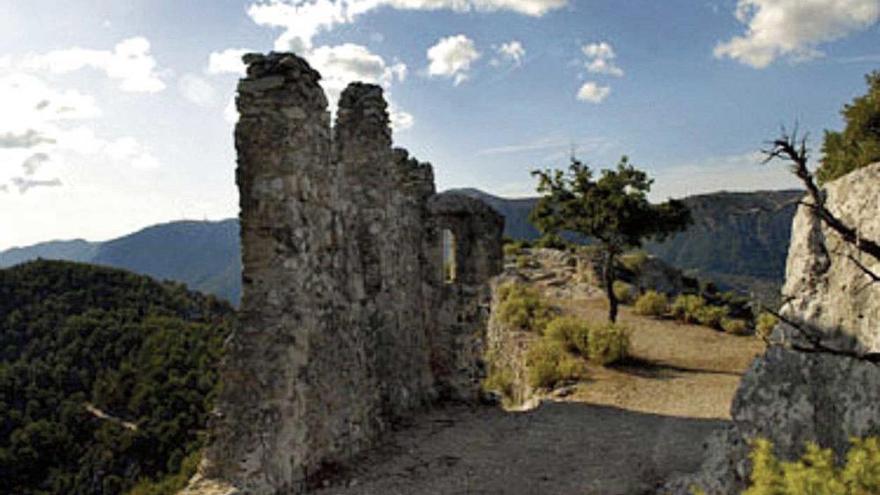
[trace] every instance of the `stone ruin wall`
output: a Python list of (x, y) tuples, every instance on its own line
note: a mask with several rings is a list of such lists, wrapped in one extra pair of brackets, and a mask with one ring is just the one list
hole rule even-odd
[[(248, 73), (239, 83), (237, 105), (241, 117), (234, 133), (238, 157), (237, 182), (240, 190), (243, 291), (239, 326), (229, 341), (221, 379), (223, 386), (200, 476), (232, 484), (241, 494), (297, 493), (303, 490), (313, 476), (374, 444), (391, 422), (440, 398), (474, 400), (479, 392), (482, 346), (491, 297), (488, 280), (502, 269), (501, 235), (504, 219), (481, 202), (453, 194), (435, 194), (432, 167), (410, 158), (405, 150), (393, 149), (386, 104), (380, 87), (353, 82), (341, 95), (334, 128), (317, 72), (293, 54), (245, 55)], [(442, 229), (454, 233), (457, 265), (456, 280), (444, 281)]]

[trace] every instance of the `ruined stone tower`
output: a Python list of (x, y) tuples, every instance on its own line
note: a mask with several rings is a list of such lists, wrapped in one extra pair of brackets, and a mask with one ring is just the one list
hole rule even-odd
[(222, 372), (222, 387), (202, 474), (249, 494), (299, 493), (321, 468), (344, 461), (373, 444), (391, 422), (440, 398), (475, 400), (481, 373), (481, 355), (490, 298), (488, 280), (502, 269), (501, 236), (504, 220), (484, 203), (454, 194), (436, 194), (431, 166), (412, 159), (404, 149), (393, 149), (386, 104), (380, 87), (354, 82), (341, 95), (335, 127), (331, 127), (326, 98), (319, 84), (320, 75), (294, 54), (245, 55), (248, 72), (238, 87), (239, 122), (234, 133), (238, 157), (237, 182), (240, 190), (243, 293), (239, 326), (231, 338)]

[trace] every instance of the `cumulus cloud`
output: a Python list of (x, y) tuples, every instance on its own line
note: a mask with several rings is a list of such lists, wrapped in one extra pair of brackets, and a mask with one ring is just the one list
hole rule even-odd
[(498, 66), (504, 63), (509, 63), (516, 67), (522, 66), (521, 65), (526, 52), (520, 41), (512, 40), (495, 47), (494, 48), (497, 56), (489, 63), (494, 66)]
[(582, 51), (586, 58), (585, 66), (589, 72), (620, 77), (624, 75), (623, 70), (615, 64), (616, 54), (612, 46), (606, 42), (592, 43), (582, 46)]
[(611, 91), (610, 86), (601, 86), (594, 82), (590, 81), (582, 85), (577, 94), (577, 99), (581, 101), (593, 103), (600, 103), (608, 97)]
[(150, 43), (145, 37), (132, 37), (124, 40), (117, 44), (113, 50), (102, 50), (75, 48), (54, 51), (40, 55), (31, 55), (25, 62), (26, 67), (61, 74), (77, 71), (87, 67), (104, 72), (107, 77), (119, 81), (122, 91), (152, 93), (162, 91), (166, 86), (159, 75), (156, 61), (150, 51)]
[[(347, 43), (342, 45), (318, 47), (309, 53), (308, 62), (322, 74), (321, 84), (327, 94), (331, 108), (335, 107), (342, 92), (349, 83), (357, 81), (381, 85), (386, 91), (390, 89), (393, 83), (404, 80), (407, 74), (407, 66), (399, 61), (388, 65), (383, 58), (361, 45)], [(390, 94), (385, 94), (389, 101), (389, 110), (392, 126), (396, 130), (403, 130), (412, 126), (414, 119), (411, 115), (397, 108), (393, 103)]]
[(212, 75), (223, 74), (234, 74), (242, 76), (246, 75), (246, 67), (242, 60), (243, 55), (253, 51), (248, 49), (239, 49), (231, 48), (218, 52), (212, 52), (209, 56), (207, 72)]
[(880, 19), (880, 0), (738, 0), (735, 14), (737, 19), (747, 26), (747, 32), (715, 46), (714, 55), (718, 58), (728, 57), (755, 68), (765, 68), (780, 56), (796, 61), (814, 58), (823, 54), (817, 48), (820, 44), (832, 41), (869, 27)]
[(0, 108), (4, 108), (0, 115), (0, 134), (3, 142), (12, 147), (19, 147), (23, 144), (38, 145), (37, 141), (44, 143), (51, 142), (51, 138), (45, 130), (58, 122), (93, 119), (100, 115), (100, 111), (92, 97), (73, 90), (58, 90), (49, 86), (42, 79), (28, 74), (15, 73), (0, 77)]
[(217, 92), (212, 85), (202, 78), (192, 74), (184, 74), (178, 81), (178, 88), (183, 96), (189, 101), (201, 107), (211, 107), (215, 103), (217, 96)]
[(259, 25), (284, 29), (275, 42), (275, 50), (292, 51), (302, 54), (311, 49), (314, 37), (322, 31), (329, 30), (337, 25), (352, 23), (357, 17), (381, 7), (389, 7), (401, 10), (449, 10), (457, 12), (483, 11), (508, 11), (530, 16), (539, 17), (552, 10), (558, 9), (567, 5), (567, 0), (309, 0), (265, 0), (251, 4), (247, 11), (252, 20)]
[(428, 72), (430, 76), (454, 78), (454, 85), (458, 85), (466, 80), (469, 76), (470, 67), (473, 62), (480, 58), (480, 53), (476, 50), (474, 41), (462, 34), (441, 38), (437, 43), (427, 50), (427, 57), (429, 61)]
[(4, 170), (0, 182), (10, 181), (23, 194), (35, 188), (61, 185), (60, 179), (37, 177), (51, 164), (55, 168), (75, 156), (87, 157), (91, 161), (98, 159), (110, 160), (120, 165), (128, 165), (139, 168), (155, 168), (159, 163), (147, 148), (131, 137), (112, 139), (98, 137), (85, 123), (98, 117), (101, 113), (92, 97), (72, 90), (60, 90), (49, 85), (42, 79), (30, 74), (15, 73), (0, 77), (0, 108), (4, 108), (4, 112), (0, 113), (0, 148), (5, 162), (21, 164), (24, 177), (9, 177), (16, 172)]

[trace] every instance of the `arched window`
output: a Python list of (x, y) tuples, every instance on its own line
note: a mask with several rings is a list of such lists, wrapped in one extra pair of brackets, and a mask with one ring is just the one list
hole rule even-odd
[(442, 234), (443, 268), (443, 278), (445, 283), (452, 283), (456, 281), (457, 271), (457, 264), (455, 256), (456, 250), (456, 240), (454, 235), (450, 229), (443, 229)]

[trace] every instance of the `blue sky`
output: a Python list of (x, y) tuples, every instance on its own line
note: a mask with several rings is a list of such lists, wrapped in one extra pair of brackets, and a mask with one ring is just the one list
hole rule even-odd
[(179, 219), (218, 219), (237, 215), (232, 136), (235, 115), (230, 106), (238, 76), (240, 51), (296, 50), (322, 71), (331, 102), (349, 80), (360, 79), (384, 85), (392, 105), (396, 143), (434, 166), (439, 188), (476, 187), (501, 195), (520, 196), (533, 192), (532, 168), (565, 166), (571, 149), (595, 168), (612, 167), (623, 153), (656, 178), (654, 199), (721, 190), (778, 189), (797, 185), (782, 166), (761, 167), (756, 151), (784, 125), (797, 121), (819, 141), (823, 128), (840, 128), (840, 106), (865, 90), (863, 75), (880, 67), (880, 0), (617, 0), (222, 0), (181, 2), (168, 0), (90, 1), (6, 0), (0, 14), (0, 171), (0, 249), (58, 238), (108, 239), (154, 223)]

